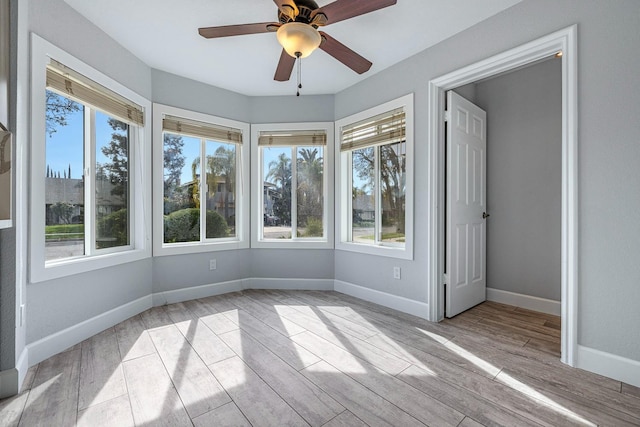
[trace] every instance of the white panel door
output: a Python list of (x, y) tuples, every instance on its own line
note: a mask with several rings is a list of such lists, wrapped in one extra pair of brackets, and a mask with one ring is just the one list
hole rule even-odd
[(450, 90), (447, 94), (448, 115), (447, 138), (447, 208), (446, 231), (446, 270), (448, 278), (446, 289), (446, 317), (452, 317), (486, 300), (486, 113), (480, 108)]

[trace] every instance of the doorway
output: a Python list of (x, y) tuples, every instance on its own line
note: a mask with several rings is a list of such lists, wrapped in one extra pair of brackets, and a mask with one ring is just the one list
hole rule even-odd
[(430, 159), (429, 191), (432, 195), (428, 214), (430, 251), (429, 264), (429, 318), (433, 321), (442, 320), (444, 313), (444, 285), (445, 233), (445, 217), (444, 213), (445, 191), (444, 123), (445, 91), (532, 64), (557, 53), (562, 52), (562, 194), (561, 233), (561, 361), (572, 366), (576, 365), (577, 339), (577, 166), (577, 27), (573, 26), (450, 73), (429, 82), (429, 99)]

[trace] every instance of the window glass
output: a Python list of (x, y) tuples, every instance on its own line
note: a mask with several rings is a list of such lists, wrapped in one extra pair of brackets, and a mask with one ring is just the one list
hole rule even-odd
[(200, 241), (200, 155), (201, 143), (199, 138), (164, 132), (164, 231), (164, 243), (191, 242)]
[(373, 243), (375, 230), (376, 209), (375, 174), (375, 147), (368, 147), (363, 149), (353, 150), (352, 155), (352, 224), (351, 238), (353, 242), (369, 244)]
[(323, 216), (324, 208), (324, 200), (323, 177), (324, 172), (323, 157), (323, 147), (297, 147), (296, 180), (297, 186), (296, 190), (297, 194), (296, 201), (298, 232), (299, 237), (318, 238), (322, 238), (324, 234)]
[(380, 241), (390, 243), (405, 243), (405, 200), (406, 178), (406, 142), (397, 143), (379, 146), (380, 166), (380, 188), (381, 198), (382, 232)]
[(97, 111), (95, 117), (96, 138), (95, 161), (95, 201), (96, 249), (130, 245), (129, 208), (130, 193), (129, 184), (129, 125), (119, 120)]
[(225, 143), (213, 141), (206, 141), (206, 218), (206, 235), (207, 239), (215, 238), (236, 237), (235, 211), (236, 191), (236, 144)]
[(263, 147), (262, 152), (264, 180), (263, 185), (263, 239), (292, 239), (292, 213), (291, 209), (292, 189), (292, 165), (291, 161), (292, 147)]
[(52, 91), (46, 90), (46, 144), (45, 153), (46, 161), (45, 184), (45, 260), (48, 261), (85, 255), (85, 223), (84, 212), (85, 208), (84, 191), (85, 186), (84, 173), (84, 106)]

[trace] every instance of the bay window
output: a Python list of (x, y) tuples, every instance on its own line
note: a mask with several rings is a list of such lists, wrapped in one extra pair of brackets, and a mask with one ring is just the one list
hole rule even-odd
[(156, 242), (154, 250), (157, 255), (195, 252), (210, 250), (248, 247), (244, 234), (248, 227), (242, 223), (247, 216), (242, 210), (248, 206), (244, 189), (246, 177), (242, 175), (248, 166), (242, 162), (243, 137), (248, 133), (248, 125), (238, 122), (158, 104), (154, 104), (156, 176), (156, 191), (158, 195), (155, 214)]
[(254, 213), (254, 247), (328, 247), (331, 243), (331, 221), (329, 217), (331, 202), (328, 197), (331, 180), (329, 175), (331, 170), (331, 147), (328, 142), (332, 135), (328, 124), (260, 125), (255, 126), (254, 135), (255, 140), (253, 158), (257, 160), (256, 177), (254, 181), (255, 202), (258, 207)]

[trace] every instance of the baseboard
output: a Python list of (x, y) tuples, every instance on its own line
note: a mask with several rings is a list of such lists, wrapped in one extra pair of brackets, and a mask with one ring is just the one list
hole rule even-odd
[(152, 307), (152, 296), (148, 295), (110, 310), (70, 327), (41, 339), (27, 346), (28, 356), (28, 366), (32, 366), (94, 335), (151, 307)]
[(345, 294), (371, 302), (409, 314), (428, 320), (429, 310), (429, 305), (425, 303), (367, 288), (343, 281), (334, 280), (334, 290)]
[(244, 289), (267, 289), (290, 290), (334, 290), (334, 279), (303, 279), (281, 278), (245, 278)]
[(492, 288), (487, 288), (487, 300), (519, 307), (544, 313), (560, 316), (561, 314), (561, 303), (558, 301), (511, 292)]
[(626, 383), (633, 386), (640, 387), (640, 361), (633, 360), (591, 348), (578, 345), (577, 362), (577, 367), (592, 372)]
[(157, 306), (176, 303), (210, 296), (239, 291), (244, 289), (244, 280), (242, 279), (230, 281), (191, 287), (169, 291), (157, 292), (152, 294), (153, 306)]

